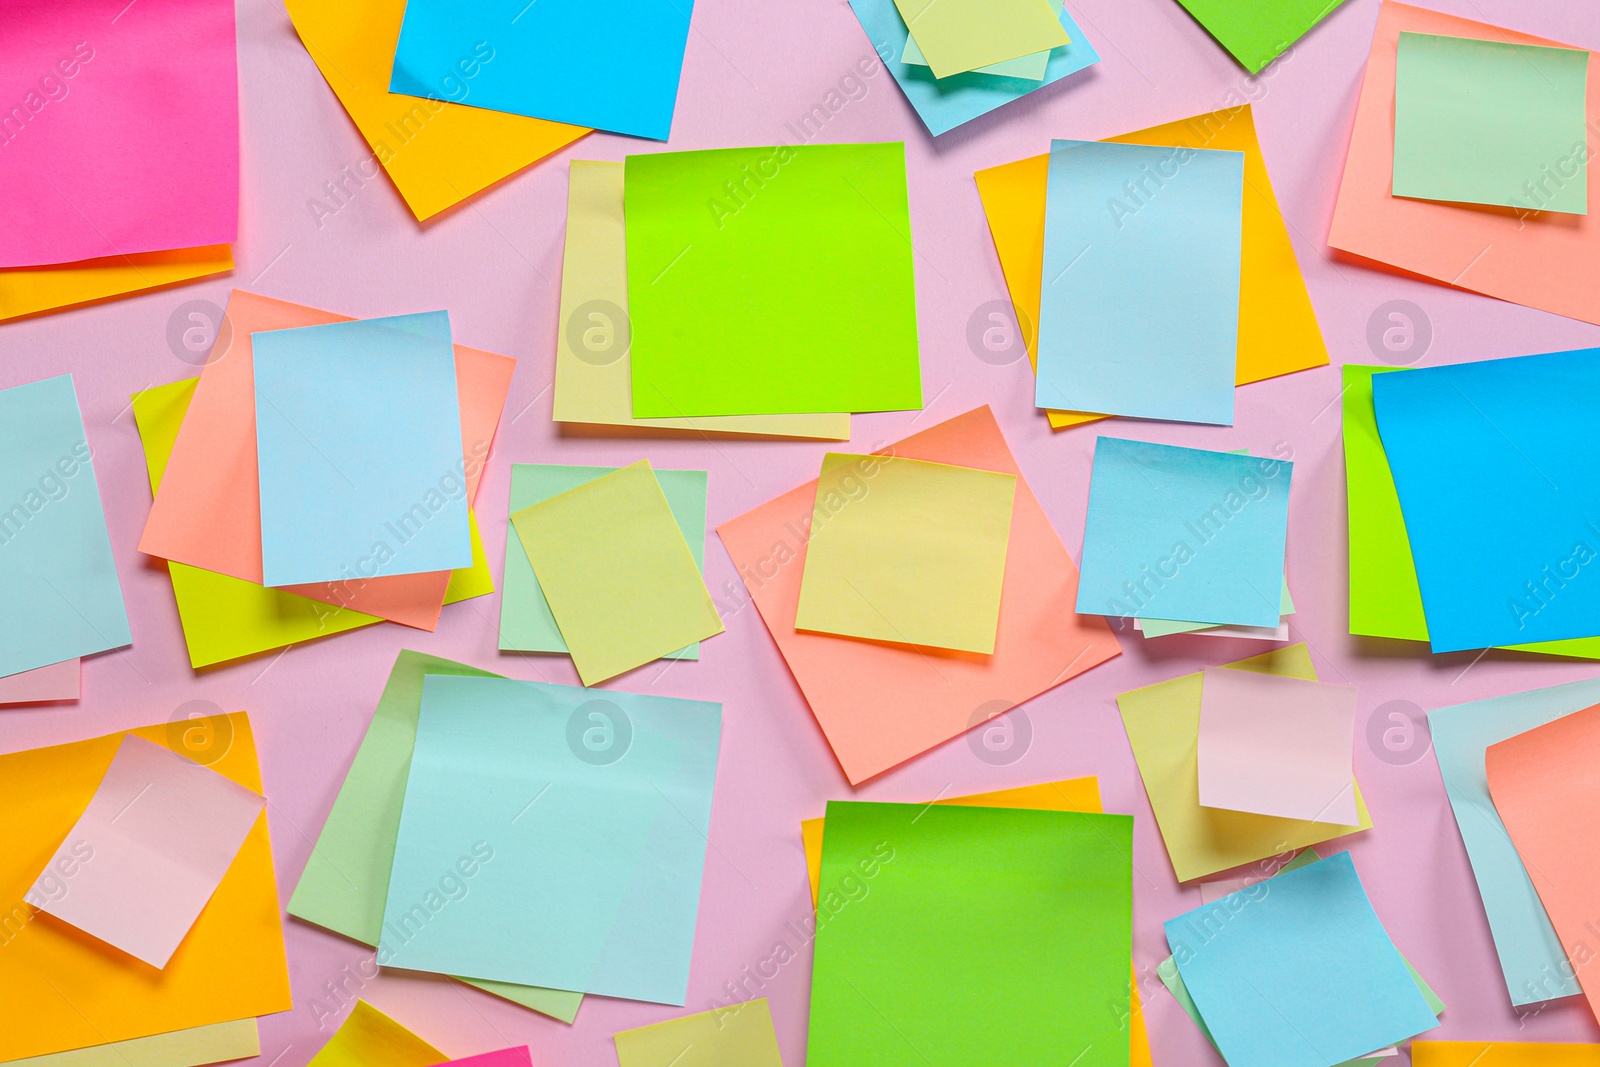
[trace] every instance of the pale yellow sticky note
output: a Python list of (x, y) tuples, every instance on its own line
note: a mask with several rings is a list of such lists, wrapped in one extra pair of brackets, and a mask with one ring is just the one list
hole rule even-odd
[(626, 237), (624, 217), (624, 163), (575, 160), (570, 163), (567, 218), (558, 326), (553, 417), (556, 422), (623, 426), (654, 429), (839, 440), (849, 439), (851, 422), (849, 413), (757, 415), (636, 419), (632, 417), (631, 322), (628, 315)]
[(143, 253), (65, 264), (0, 270), (0, 321), (87, 304), (142, 291), (160, 288), (230, 271), (234, 268), (230, 245), (217, 245)]
[(697, 565), (648, 461), (640, 461), (512, 514), (511, 519), (584, 685), (593, 685), (721, 632), (723, 627)]
[(783, 1067), (768, 1003), (765, 998), (757, 998), (734, 1005), (614, 1034), (619, 1067)]
[(898, 10), (937, 79), (1069, 44), (1068, 34), (1046, 0), (895, 0)]
[(258, 1056), (260, 1051), (257, 1019), (249, 1018), (12, 1061), (7, 1067), (197, 1067)]
[(430, 1067), (447, 1062), (450, 1058), (365, 1001), (357, 1001), (349, 1016), (323, 1048), (311, 1059), (308, 1067)]

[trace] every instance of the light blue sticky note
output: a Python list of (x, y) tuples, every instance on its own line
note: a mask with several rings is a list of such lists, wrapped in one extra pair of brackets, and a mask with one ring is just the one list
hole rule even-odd
[(478, 0), (465, 4), (449, 0), (407, 0), (392, 70), (390, 91), (666, 141), (670, 133), (694, 0)]
[(1292, 462), (1106, 437), (1097, 439), (1086, 520), (1077, 611), (1084, 614), (1183, 620), (1216, 625), (1278, 626), (1279, 622)]
[[(1017, 99), (1066, 78), (1100, 61), (1099, 55), (1058, 0), (1051, 2), (1070, 40), (1067, 45), (1051, 50), (1042, 80), (1003, 77), (974, 71), (937, 80), (928, 67), (905, 63), (903, 58), (910, 34), (893, 0), (851, 0), (851, 7), (885, 68), (889, 71), (931, 135), (938, 136)], [(810, 141), (821, 133), (817, 109), (788, 122), (790, 131), (803, 141)], [(870, 91), (870, 82), (861, 83)]]
[(1182, 981), (1229, 1067), (1323, 1067), (1359, 1057), (1436, 1027), (1439, 1023), (1409, 969), (1373, 911), (1347, 851), (1279, 875), (1168, 921), (1164, 927)]
[(1485, 770), (1486, 747), (1600, 702), (1600, 679), (1592, 679), (1436, 709), (1428, 714), (1429, 731), (1441, 775), (1480, 893), (1511, 1002), (1519, 1006), (1582, 993), (1567, 956), (1488, 792)]
[[(1210, 624), (1196, 623), (1184, 621), (1152, 619), (1146, 618), (1140, 620), (1142, 634), (1146, 639), (1185, 633), (1191, 633), (1210, 628)], [(1286, 617), (1295, 613), (1295, 609), (1286, 580), (1282, 587), (1279, 606), (1280, 625)]]
[(128, 645), (131, 637), (86, 434), (71, 375), (64, 375), (0, 391), (0, 677)]
[(472, 558), (454, 354), (447, 314), (443, 311), (253, 333), (264, 585), (277, 586), (448, 570), (471, 566)]
[(1050, 152), (1041, 292), (1036, 399), (1038, 407), (1230, 426), (1233, 422), (1238, 326), (1244, 156), (1241, 152), (1055, 139)]
[(1405, 520), (1434, 653), (1600, 635), (1600, 466), (1593, 461), (1600, 430), (1600, 349), (1586, 349), (1374, 375), (1373, 395), (1379, 430)]
[[(515, 529), (508, 530), (502, 591), (499, 648), (503, 651), (566, 653), (567, 647)], [(652, 469), (698, 566), (703, 574), (707, 495), (707, 473), (703, 471)], [(509, 512), (513, 514), (618, 469), (611, 467), (515, 464), (512, 469)], [(663, 658), (698, 660), (699, 642)]]
[(719, 750), (720, 704), (503, 679), (430, 676), (426, 678), (377, 957), (382, 965), (677, 1005), (685, 1003)]

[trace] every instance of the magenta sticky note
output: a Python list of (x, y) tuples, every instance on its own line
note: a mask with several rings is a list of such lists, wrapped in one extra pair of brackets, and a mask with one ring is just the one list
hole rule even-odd
[(77, 700), (80, 696), (81, 660), (75, 658), (0, 678), (0, 705)]
[(531, 1056), (528, 1046), (518, 1046), (450, 1061), (440, 1067), (531, 1067)]

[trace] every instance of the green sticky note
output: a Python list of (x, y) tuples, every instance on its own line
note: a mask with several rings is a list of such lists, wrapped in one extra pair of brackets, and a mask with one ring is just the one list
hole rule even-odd
[(1392, 192), (1396, 196), (1578, 214), (1586, 214), (1587, 165), (1586, 86), (1588, 51), (1405, 32), (1399, 37), (1395, 83), (1395, 130)]
[[(421, 703), (424, 674), (500, 677), (460, 663), (403, 649), (399, 654), (368, 729), (288, 905), (289, 914), (375, 948), (379, 940)], [(582, 993), (463, 978), (467, 984), (571, 1024), (583, 999)]]
[[(1040, 81), (1044, 78), (1052, 50), (1048, 50), (976, 68), (972, 73), (1017, 78), (1032, 81)], [(903, 65), (929, 67), (928, 62), (913, 36), (908, 35), (900, 60)], [(1051, 6), (1059, 18), (1062, 0), (1051, 0)]]
[(935, 78), (944, 78), (1069, 44), (1069, 40), (1058, 16), (1045, 0), (895, 0), (896, 7)]
[[(500, 623), (499, 648), (503, 651), (566, 653), (568, 648), (515, 530), (507, 536)], [(679, 470), (658, 470), (654, 472), (698, 568), (704, 573), (707, 479), (705, 471)], [(509, 508), (512, 514), (617, 470), (613, 467), (513, 464)], [(699, 655), (699, 642), (663, 658), (697, 660)]]
[(878, 1067), (939, 1067), (991, 1063), (1127, 1067), (1130, 1058), (1128, 957), (1131, 949), (1131, 817), (1041, 810), (834, 801), (827, 805), (818, 905), (807, 1063), (814, 1067), (857, 1067), (869, 1058)]
[(627, 157), (625, 203), (633, 414), (636, 418), (867, 411), (918, 409), (922, 405), (910, 224), (902, 143), (786, 146), (664, 153)]
[(1343, 0), (1203, 0), (1179, 0), (1189, 13), (1252, 74), (1257, 73), (1287, 49), (1336, 8)]

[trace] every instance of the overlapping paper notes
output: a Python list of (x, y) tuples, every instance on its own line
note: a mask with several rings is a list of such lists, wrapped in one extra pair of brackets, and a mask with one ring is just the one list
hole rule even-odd
[(1266, 5), (1255, 0), (1179, 0), (1185, 9), (1251, 74), (1258, 74), (1340, 5), (1344, 0), (1280, 0)]

